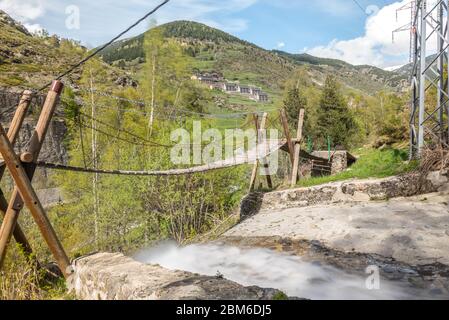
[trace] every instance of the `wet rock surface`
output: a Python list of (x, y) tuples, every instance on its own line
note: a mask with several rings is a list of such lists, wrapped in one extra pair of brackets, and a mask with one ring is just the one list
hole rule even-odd
[[(313, 187), (262, 194), (249, 195), (241, 204), (241, 218), (243, 222), (224, 234), (220, 240), (226, 244), (249, 248), (257, 247), (266, 248), (295, 255), (314, 263), (333, 266), (347, 272), (364, 275), (368, 266), (378, 266), (382, 278), (403, 283), (418, 296), (428, 298), (449, 299), (449, 212), (448, 177), (447, 172), (435, 173), (430, 174), (423, 182), (419, 175), (411, 174), (399, 177), (361, 181), (350, 181)], [(418, 196), (424, 192), (440, 192)]]
[[(413, 174), (401, 177), (363, 181), (352, 181), (315, 187), (261, 194), (247, 199), (258, 200), (256, 214), (242, 203), (242, 222), (223, 235), (219, 240), (225, 244), (248, 248), (258, 247), (271, 249), (297, 256), (317, 264), (330, 265), (349, 273), (364, 274), (368, 266), (378, 266), (382, 278), (402, 283), (418, 296), (426, 298), (449, 299), (449, 193), (447, 172), (429, 174), (424, 184), (417, 182), (423, 178)], [(424, 190), (437, 192), (420, 195)]]
[(273, 289), (265, 289), (253, 286), (245, 287), (231, 281), (224, 279), (220, 276), (213, 277), (200, 275), (187, 272), (167, 270), (157, 265), (149, 265), (138, 262), (121, 254), (100, 253), (76, 260), (73, 265), (75, 272), (68, 282), (68, 286), (80, 299), (93, 300), (224, 300), (272, 300), (280, 291)]
[(401, 283), (411, 295), (417, 298), (434, 299), (449, 299), (449, 266), (440, 263), (436, 263), (421, 265), (409, 265), (391, 258), (386, 257), (376, 254), (370, 254), (355, 252), (345, 252), (329, 248), (319, 241), (299, 240), (293, 240), (288, 238), (276, 237), (227, 237), (221, 239), (220, 242), (229, 245), (237, 246), (243, 248), (264, 248), (301, 257), (304, 261), (319, 265), (324, 265), (331, 266), (348, 273), (365, 277), (367, 276), (366, 269), (370, 266), (375, 266), (379, 268), (381, 278), (390, 281)]
[(426, 195), (421, 199), (402, 198), (383, 202), (351, 203), (344, 203), (329, 205), (320, 205), (277, 210), (264, 210), (242, 222), (224, 234), (222, 238), (235, 237), (280, 237), (301, 240), (319, 241), (330, 247), (343, 252), (362, 252), (390, 257), (408, 264), (431, 264), (437, 262), (449, 265), (449, 237), (447, 233), (449, 226), (449, 207), (447, 195)]

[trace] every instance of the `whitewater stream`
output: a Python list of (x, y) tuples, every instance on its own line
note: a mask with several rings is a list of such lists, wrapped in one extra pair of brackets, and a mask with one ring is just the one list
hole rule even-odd
[(362, 276), (352, 275), (330, 266), (326, 266), (319, 263), (304, 262), (300, 257), (285, 254), (266, 249), (244, 249), (219, 244), (191, 245), (184, 247), (178, 247), (175, 243), (167, 242), (152, 248), (141, 251), (135, 254), (134, 258), (142, 263), (157, 264), (172, 270), (182, 270), (209, 276), (222, 275), (226, 278), (245, 286), (255, 286), (278, 289), (284, 292), (289, 296), (311, 299), (353, 299), (357, 300), (392, 299), (407, 299), (426, 298), (424, 293), (411, 292), (410, 288), (403, 283), (380, 279), (380, 289), (368, 289), (367, 280), (370, 275)]

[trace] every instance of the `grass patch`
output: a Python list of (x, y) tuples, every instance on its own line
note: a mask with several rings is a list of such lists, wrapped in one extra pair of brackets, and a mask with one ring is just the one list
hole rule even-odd
[(64, 279), (47, 279), (43, 270), (38, 270), (35, 265), (30, 265), (25, 259), (19, 247), (11, 247), (7, 254), (7, 258), (5, 264), (0, 272), (0, 300), (71, 300), (75, 299), (74, 295), (68, 293)]
[(378, 178), (382, 178), (401, 174), (413, 171), (418, 165), (416, 161), (408, 162), (408, 151), (401, 149), (392, 149), (379, 150), (375, 149), (360, 149), (353, 153), (359, 157), (357, 162), (348, 170), (339, 174), (332, 176), (317, 177), (303, 180), (299, 182), (298, 186), (308, 187), (333, 182), (357, 178), (357, 179)]
[(25, 83), (25, 79), (22, 78), (17, 76), (11, 76), (7, 78), (4, 78), (0, 79), (0, 81), (4, 84), (8, 86), (19, 86)]
[(289, 300), (288, 296), (283, 292), (280, 292), (276, 293), (273, 297), (273, 301), (284, 301)]
[(33, 73), (40, 72), (42, 68), (41, 67), (41, 66), (33, 64), (18, 64), (14, 67), (16, 67), (16, 71), (19, 72)]

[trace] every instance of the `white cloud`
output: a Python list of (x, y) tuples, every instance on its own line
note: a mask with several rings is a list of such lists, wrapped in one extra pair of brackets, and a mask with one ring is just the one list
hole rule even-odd
[(300, 10), (306, 8), (311, 9), (331, 15), (336, 17), (347, 16), (351, 14), (358, 13), (360, 9), (356, 5), (353, 1), (349, 0), (316, 0), (312, 1), (308, 0), (294, 0), (296, 1), (288, 0), (263, 0), (265, 3), (275, 7), (292, 10)]
[(404, 66), (402, 65), (396, 65), (398, 66), (394, 66), (383, 68), (387, 71), (394, 71)]
[[(162, 9), (157, 12), (154, 16), (159, 24), (177, 20), (192, 20), (202, 22), (221, 29), (228, 32), (238, 32), (248, 29), (248, 20), (241, 18), (237, 18), (231, 15), (236, 12), (243, 10), (255, 4), (261, 0), (229, 0), (225, 1), (207, 0), (172, 0)], [(65, 7), (74, 3), (73, 0), (0, 0), (0, 9), (4, 10), (15, 19), (23, 23), (31, 26), (37, 24), (44, 15), (53, 15), (54, 21), (59, 18), (58, 22), (64, 21), (63, 16)], [(84, 17), (89, 17), (85, 19), (102, 18), (95, 15), (96, 10), (91, 7), (108, 8), (110, 14), (118, 11), (125, 16), (133, 17), (138, 16), (159, 4), (162, 0), (130, 0), (126, 1), (118, 0), (104, 1), (106, 0), (100, 0), (93, 2), (90, 0), (80, 0), (75, 3), (81, 8), (90, 8), (90, 10), (85, 10)]]
[(393, 65), (404, 64), (407, 62), (410, 42), (410, 32), (403, 32), (395, 34), (395, 42), (392, 41), (392, 31), (410, 22), (410, 13), (403, 11), (399, 13), (397, 21), (396, 18), (396, 10), (410, 1), (404, 0), (384, 7), (367, 18), (365, 26), (365, 34), (358, 38), (347, 40), (341, 40), (335, 39), (326, 45), (308, 49), (306, 53), (322, 57), (340, 59), (355, 64), (366, 64), (375, 65), (381, 67), (388, 67)]
[[(248, 21), (247, 21), (243, 19), (237, 19), (233, 18), (223, 19), (221, 21), (211, 20), (205, 18), (197, 19), (195, 21), (199, 21), (211, 27), (226, 31), (231, 33), (246, 30), (248, 27)], [(173, 20), (168, 20), (166, 21), (159, 21), (162, 22), (168, 22)]]
[(44, 29), (43, 28), (40, 24), (31, 24), (25, 23), (24, 25), (27, 30), (32, 33), (35, 33)]
[(32, 21), (44, 15), (45, 13), (45, 6), (43, 0), (19, 0), (21, 1), (13, 0), (0, 0), (0, 9), (6, 12), (14, 18), (24, 23)]
[(280, 49), (285, 47), (285, 43), (283, 42), (278, 42), (277, 44), (277, 48)]
[[(161, 10), (155, 15), (159, 24), (177, 20), (192, 20), (202, 22), (214, 27), (219, 28), (228, 32), (239, 32), (247, 29), (248, 25), (248, 21), (240, 18), (232, 18), (228, 15), (250, 7), (258, 2), (260, 0), (229, 0), (225, 1), (207, 0), (178, 0), (176, 1), (172, 1), (167, 4), (165, 10)], [(129, 0), (138, 5), (149, 7), (148, 0)]]

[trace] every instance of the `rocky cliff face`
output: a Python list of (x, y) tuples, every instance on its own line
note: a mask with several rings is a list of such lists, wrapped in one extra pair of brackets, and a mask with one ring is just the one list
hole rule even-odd
[(4, 12), (5, 11), (0, 10), (0, 23), (7, 25), (15, 29), (28, 36), (31, 36), (30, 32), (20, 23), (11, 18), (9, 15)]
[[(63, 142), (67, 131), (65, 121), (57, 119), (56, 117), (51, 124), (42, 150), (39, 159), (43, 161), (62, 163), (66, 163), (68, 158), (68, 152)], [(33, 133), (41, 107), (44, 101), (44, 97), (38, 97), (33, 100), (28, 115), (22, 127), (19, 138), (16, 143), (16, 150), (19, 152), (26, 150), (27, 145)], [(10, 122), (13, 117), (20, 98), (20, 94), (11, 92), (0, 92), (0, 122), (4, 127), (6, 131), (9, 128)]]

